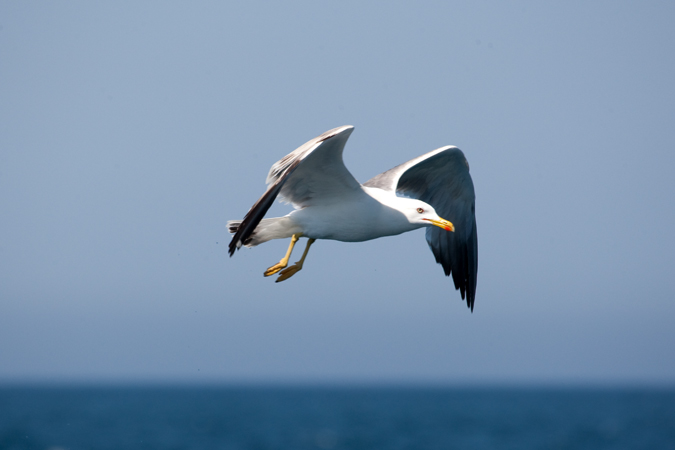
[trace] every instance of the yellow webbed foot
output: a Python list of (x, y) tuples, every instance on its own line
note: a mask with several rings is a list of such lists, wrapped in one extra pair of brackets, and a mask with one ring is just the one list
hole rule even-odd
[(287, 264), (280, 262), (270, 267), (264, 272), (264, 276), (267, 277), (275, 274), (287, 267)]
[(280, 282), (286, 280), (291, 277), (295, 274), (302, 269), (302, 264), (297, 263), (292, 266), (288, 267), (281, 271), (280, 275), (279, 276), (276, 281), (276, 282)]
[(285, 280), (289, 278), (302, 269), (303, 265), (308, 253), (310, 247), (315, 241), (315, 239), (311, 238), (308, 241), (307, 245), (300, 260), (295, 263), (294, 265), (287, 268), (281, 271), (280, 275), (275, 282), (280, 282)]
[(291, 241), (286, 254), (284, 258), (282, 258), (280, 262), (270, 267), (264, 272), (264, 276), (267, 277), (275, 274), (286, 267), (287, 267), (290, 256), (294, 247), (296, 243), (302, 235), (298, 233), (299, 234), (295, 234), (291, 237)]

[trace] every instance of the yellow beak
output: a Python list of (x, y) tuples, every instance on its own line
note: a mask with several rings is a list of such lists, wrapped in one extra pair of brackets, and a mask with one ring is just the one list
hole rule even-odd
[(452, 231), (453, 233), (455, 229), (454, 225), (450, 222), (444, 219), (440, 218), (440, 220), (427, 219), (423, 219), (423, 220), (427, 220), (430, 222), (434, 225), (444, 229), (447, 231)]

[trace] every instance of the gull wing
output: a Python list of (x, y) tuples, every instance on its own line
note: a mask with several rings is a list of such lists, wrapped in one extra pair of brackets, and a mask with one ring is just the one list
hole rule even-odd
[(462, 299), (466, 298), (467, 306), (473, 310), (477, 280), (477, 265), (478, 261), (477, 232), (475, 214), (475, 195), (473, 183), (469, 171), (469, 165), (462, 151), (453, 146), (446, 146), (418, 157), (376, 176), (363, 185), (393, 191), (404, 196), (416, 198), (430, 204), (441, 217), (453, 223), (455, 227), (455, 232), (448, 232), (437, 227), (428, 227), (426, 231), (426, 239), (438, 263), (442, 265), (446, 276), (452, 276), (456, 289), (460, 290)]
[(240, 224), (229, 245), (230, 257), (249, 238), (278, 196), (298, 209), (318, 203), (329, 203), (332, 199), (343, 198), (351, 193), (361, 192), (360, 185), (344, 165), (342, 155), (345, 144), (353, 130), (353, 126), (343, 126), (328, 131), (304, 144), (283, 158), (272, 166), (267, 177), (268, 188), (261, 198), (253, 205)]

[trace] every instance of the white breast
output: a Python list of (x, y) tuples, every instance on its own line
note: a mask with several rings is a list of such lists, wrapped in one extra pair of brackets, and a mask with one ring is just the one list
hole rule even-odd
[(395, 195), (379, 189), (364, 187), (362, 191), (348, 197), (341, 198), (339, 202), (306, 207), (291, 213), (290, 218), (299, 225), (304, 236), (316, 239), (328, 239), (349, 242), (357, 242), (369, 240), (385, 236), (397, 235), (420, 227), (420, 225), (411, 224), (405, 216), (394, 207), (385, 204), (396, 204)]

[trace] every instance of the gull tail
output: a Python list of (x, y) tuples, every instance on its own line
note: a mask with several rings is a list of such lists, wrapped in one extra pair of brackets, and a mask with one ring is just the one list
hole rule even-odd
[[(300, 229), (288, 216), (275, 218), (262, 219), (251, 234), (242, 241), (234, 238), (229, 245), (229, 250), (230, 256), (243, 245), (247, 247), (253, 247), (273, 239), (277, 239), (290, 238), (293, 234), (300, 233)], [(230, 220), (227, 223), (229, 233), (236, 235), (243, 220)]]

